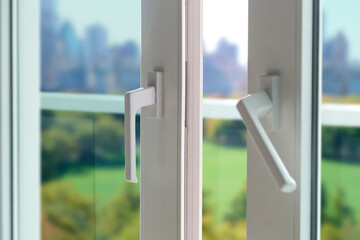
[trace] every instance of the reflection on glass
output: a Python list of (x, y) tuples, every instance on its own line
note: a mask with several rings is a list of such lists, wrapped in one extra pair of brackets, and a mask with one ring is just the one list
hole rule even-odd
[[(331, 127), (323, 126), (322, 131), (322, 186), (321, 193), (322, 197), (321, 206), (321, 240), (353, 240), (360, 239), (360, 193), (358, 185), (360, 181), (360, 128), (341, 127), (342, 123), (340, 121), (338, 126)], [(322, 61), (322, 77), (323, 103), (348, 104), (360, 104), (360, 37), (358, 29), (358, 21), (359, 17), (358, 10), (360, 6), (360, 2), (356, 1), (350, 1), (342, 2), (334, 0), (323, 0), (323, 37), (322, 48), (323, 52)]]
[(42, 215), (42, 240), (95, 239), (115, 239), (138, 240), (140, 231), (140, 194), (139, 185), (124, 182), (124, 149), (123, 116), (99, 114), (52, 112), (43, 112), (42, 123)]
[(41, 91), (66, 92), (95, 93), (103, 93), (120, 94), (138, 87), (140, 83), (140, 0), (124, 1), (109, 0), (105, 1), (67, 0), (41, 0)]
[[(227, 121), (216, 119), (204, 119), (203, 154), (203, 240), (218, 240), (222, 239), (233, 240), (246, 240), (246, 134), (245, 127), (242, 122), (237, 120)], [(224, 0), (220, 1), (204, 0), (203, 7), (204, 17), (203, 21), (204, 29), (203, 38), (204, 44), (203, 67), (203, 92), (205, 97), (214, 98), (234, 98), (238, 99), (247, 93), (247, 60), (248, 18), (248, 0)]]

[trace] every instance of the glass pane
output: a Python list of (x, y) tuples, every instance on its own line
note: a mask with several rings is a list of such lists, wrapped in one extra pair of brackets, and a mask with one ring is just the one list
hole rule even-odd
[(323, 102), (328, 103), (360, 103), (360, 44), (360, 35), (358, 29), (357, 22), (359, 15), (357, 10), (360, 6), (360, 2), (356, 1), (348, 1), (344, 3), (334, 0), (323, 0), (323, 40), (322, 44), (323, 56), (322, 60), (323, 62), (322, 70), (323, 78)]
[[(204, 44), (203, 67), (204, 85), (203, 92), (205, 98), (216, 98), (216, 101), (211, 101), (219, 117), (209, 118), (204, 111), (203, 160), (203, 240), (218, 240), (222, 239), (233, 240), (246, 240), (246, 131), (243, 122), (235, 119), (229, 120), (223, 120), (224, 115), (221, 106), (216, 108), (216, 104), (226, 99), (234, 99), (234, 106), (237, 99), (247, 94), (247, 60), (248, 18), (248, 0), (226, 0), (220, 1), (204, 0), (203, 6), (204, 18), (204, 34), (203, 38)], [(235, 112), (236, 107), (231, 106)]]
[[(322, 186), (321, 193), (322, 197), (321, 206), (321, 240), (351, 240), (360, 239), (360, 193), (358, 185), (360, 181), (360, 123), (348, 127), (347, 121), (349, 117), (339, 117), (334, 113), (331, 126), (326, 125), (328, 119), (323, 119), (322, 136)], [(323, 0), (323, 37), (322, 48), (323, 52), (322, 63), (323, 111), (336, 111), (339, 105), (341, 110), (350, 114), (350, 118), (357, 119), (360, 112), (359, 104), (360, 102), (360, 37), (357, 24), (359, 19), (358, 9), (360, 2), (356, 1), (349, 1), (343, 2), (332, 0)], [(331, 116), (327, 114), (323, 116)]]
[[(124, 127), (122, 115), (51, 111), (42, 111), (42, 143), (41, 147), (42, 155), (41, 167), (42, 179), (42, 199), (41, 208), (43, 240), (61, 240), (86, 239), (107, 240), (113, 239), (136, 240), (140, 239), (140, 192), (139, 185), (126, 183), (124, 179)], [(124, 1), (110, 0), (101, 1), (41, 0), (41, 92), (89, 93), (104, 94), (122, 94), (140, 86), (140, 43), (141, 21), (141, 0)]]
[(212, 0), (204, 0), (203, 7), (203, 12), (204, 16), (203, 27), (204, 52), (203, 61), (203, 89), (205, 97), (228, 98), (238, 98), (247, 94), (247, 58), (248, 24), (248, 0), (224, 0), (220, 1)]
[(243, 121), (211, 119), (204, 119), (204, 126), (203, 155), (203, 239), (213, 239), (246, 240), (246, 171), (247, 167), (246, 162), (246, 130)]
[(41, 0), (41, 91), (66, 92), (120, 94), (140, 86), (140, 62), (141, 0), (126, 1), (108, 0), (103, 1), (69, 0)]
[[(42, 115), (42, 222), (42, 240), (86, 239), (113, 239), (136, 240), (140, 239), (140, 192), (138, 184), (125, 183), (124, 178), (124, 148), (123, 115), (94, 114), (44, 111)], [(136, 123), (139, 124), (139, 117)]]

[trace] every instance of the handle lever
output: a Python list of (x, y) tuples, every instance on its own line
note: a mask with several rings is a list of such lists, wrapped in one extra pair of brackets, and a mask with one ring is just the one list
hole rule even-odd
[(279, 155), (267, 134), (259, 118), (265, 117), (273, 109), (273, 128), (277, 128), (279, 124), (279, 106), (275, 106), (275, 102), (278, 105), (278, 88), (278, 76), (268, 76), (261, 79), (261, 86), (266, 81), (270, 84), (270, 88), (274, 102), (271, 100), (266, 90), (262, 91), (258, 93), (252, 94), (247, 97), (242, 99), (238, 102), (237, 107), (241, 115), (251, 137), (254, 141), (264, 160), (282, 192), (287, 193), (293, 192), (297, 186), (295, 181), (291, 176), (286, 168)]
[(127, 92), (125, 95), (125, 180), (130, 182), (137, 183), (138, 179), (136, 175), (136, 146), (135, 125), (136, 113), (138, 110), (140, 108), (156, 104), (156, 114), (155, 118), (161, 118), (163, 113), (162, 112), (162, 72), (149, 72), (147, 76), (148, 87), (144, 88), (140, 88), (132, 91)]

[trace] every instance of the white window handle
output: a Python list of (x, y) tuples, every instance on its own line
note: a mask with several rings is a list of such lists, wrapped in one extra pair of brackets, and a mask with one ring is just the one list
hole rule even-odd
[[(289, 193), (293, 192), (296, 188), (296, 183), (289, 173), (275, 148), (267, 134), (265, 129), (259, 119), (266, 116), (272, 109), (272, 129), (278, 129), (280, 124), (278, 89), (279, 80), (279, 76), (266, 76), (260, 78), (260, 87), (263, 91), (248, 96), (242, 99), (238, 102), (237, 107), (247, 128), (249, 134), (254, 141), (264, 160), (282, 192)], [(273, 99), (270, 98), (269, 94), (270, 94)]]
[(147, 75), (147, 88), (141, 88), (131, 91), (127, 92), (125, 95), (125, 180), (130, 182), (137, 183), (138, 179), (136, 175), (136, 140), (135, 129), (136, 123), (135, 121), (136, 117), (136, 113), (140, 108), (156, 104), (155, 114), (154, 118), (162, 118), (163, 113), (162, 102), (162, 72), (149, 72)]

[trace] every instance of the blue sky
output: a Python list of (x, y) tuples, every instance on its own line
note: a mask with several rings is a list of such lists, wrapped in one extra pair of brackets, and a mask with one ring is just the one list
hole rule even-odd
[[(92, 24), (100, 23), (108, 28), (110, 43), (121, 43), (130, 40), (140, 43), (141, 35), (140, 27), (141, 21), (141, 0), (103, 0), (99, 1), (79, 0), (59, 0), (58, 3), (59, 14), (62, 20), (67, 19), (72, 21), (77, 32), (81, 37), (84, 33), (86, 27)], [(205, 48), (210, 51), (214, 50), (219, 39), (225, 37), (230, 41), (237, 44), (240, 49), (239, 61), (246, 65), (247, 57), (247, 37), (248, 25), (247, 21), (248, 17), (248, 0), (204, 0), (204, 34)], [(350, 49), (349, 55), (351, 60), (360, 60), (360, 0), (323, 0), (323, 10), (325, 13), (325, 18), (326, 38), (335, 36), (339, 31), (343, 31), (346, 35), (349, 41)]]
[(73, 24), (79, 36), (83, 36), (87, 26), (100, 23), (108, 29), (108, 35), (110, 44), (115, 43), (121, 43), (130, 40), (140, 43), (141, 33), (140, 29), (141, 23), (141, 0), (103, 0), (99, 1), (91, 0), (58, 0), (58, 7), (59, 15), (61, 20), (70, 20)]
[[(133, 40), (140, 44), (141, 4), (141, 0), (104, 0), (100, 1), (78, 0), (58, 0), (58, 9), (61, 20), (70, 20), (73, 24), (79, 36), (83, 36), (85, 31), (86, 27), (92, 24), (99, 23), (107, 27), (110, 43), (123, 43), (124, 41)], [(222, 9), (218, 9), (220, 0), (204, 0), (204, 38), (207, 50), (211, 51), (215, 49), (217, 42), (224, 37), (230, 41), (237, 44), (241, 48), (240, 53), (239, 60), (245, 64), (247, 60), (247, 38), (248, 0), (221, 0)], [(79, 8), (81, 11), (79, 14)]]
[(355, 60), (360, 61), (360, 2), (359, 0), (323, 0), (323, 8), (324, 16), (325, 38), (334, 37), (338, 32), (342, 31), (347, 37), (349, 45), (349, 55), (351, 61)]

